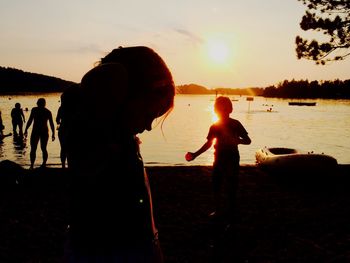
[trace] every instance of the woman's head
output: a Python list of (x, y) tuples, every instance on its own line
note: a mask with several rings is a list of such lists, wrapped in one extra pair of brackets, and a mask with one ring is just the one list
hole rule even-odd
[(226, 116), (230, 114), (233, 110), (232, 102), (231, 101), (228, 97), (221, 96), (215, 99), (214, 109), (217, 114), (221, 116)]
[(175, 93), (175, 88), (171, 73), (162, 58), (150, 48), (142, 46), (136, 46), (138, 47), (117, 48), (102, 58), (100, 64), (118, 63), (124, 66), (128, 75), (128, 97), (141, 97), (152, 100), (159, 105), (159, 114), (162, 115), (170, 109), (173, 105), (173, 101)]
[[(85, 75), (82, 81), (82, 86), (97, 91), (100, 95), (96, 94), (95, 98), (102, 95), (101, 100), (105, 101), (104, 107), (114, 104), (123, 107), (123, 114), (125, 114), (125, 123), (129, 126), (133, 133), (139, 133), (146, 129), (150, 129), (150, 124), (156, 118), (168, 113), (172, 108), (174, 104), (175, 88), (171, 73), (162, 58), (154, 51), (148, 47), (140, 46), (135, 47), (117, 48), (112, 51), (101, 59), (98, 66), (89, 73)], [(101, 85), (88, 85), (95, 81), (104, 83)], [(96, 77), (97, 74), (100, 78)]]
[(20, 109), (21, 107), (20, 103), (16, 102), (18, 103), (15, 103), (15, 108)]

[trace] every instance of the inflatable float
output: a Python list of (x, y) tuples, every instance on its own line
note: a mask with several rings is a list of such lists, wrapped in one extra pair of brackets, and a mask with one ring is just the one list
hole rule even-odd
[(258, 166), (271, 170), (275, 170), (289, 172), (297, 172), (301, 173), (310, 172), (324, 172), (334, 170), (337, 166), (337, 160), (331, 156), (323, 153), (320, 154), (312, 152), (303, 152), (299, 150), (291, 148), (285, 148), (281, 147), (271, 148), (265, 147), (256, 151), (255, 158), (256, 156), (256, 162)]

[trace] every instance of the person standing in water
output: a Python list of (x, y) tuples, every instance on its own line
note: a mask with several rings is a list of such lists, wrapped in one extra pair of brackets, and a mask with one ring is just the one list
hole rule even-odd
[(1, 109), (0, 111), (0, 139), (1, 141), (4, 137), (4, 135), (3, 131), (5, 127), (3, 124), (2, 116)]
[[(151, 191), (139, 147), (140, 142), (136, 135), (146, 130), (151, 130), (153, 119), (168, 115), (174, 104), (175, 88), (171, 73), (162, 58), (152, 49), (143, 46), (116, 48), (100, 60), (98, 65), (85, 74), (81, 81), (80, 93), (81, 97), (74, 120), (68, 132), (68, 170), (71, 174), (72, 181), (71, 198), (71, 219), (65, 256), (67, 262), (120, 262), (149, 263), (164, 262), (158, 238), (158, 233), (154, 220), (152, 206)], [(81, 132), (82, 126), (87, 132)]]
[(210, 127), (209, 132), (207, 136), (207, 140), (200, 149), (195, 152), (189, 152), (185, 155), (186, 161), (191, 161), (209, 149), (216, 139), (215, 146), (214, 161), (212, 175), (212, 183), (214, 198), (215, 211), (210, 214), (225, 221), (230, 224), (234, 218), (236, 195), (238, 184), (239, 165), (240, 157), (238, 147), (239, 144), (250, 144), (251, 140), (246, 130), (238, 120), (230, 118), (233, 108), (231, 100), (227, 97), (221, 96), (216, 98), (214, 106), (215, 113), (218, 115), (219, 120)]
[(67, 142), (66, 140), (69, 129), (71, 127), (75, 112), (76, 112), (76, 107), (79, 101), (79, 84), (73, 84), (64, 91), (61, 96), (61, 104), (57, 112), (56, 118), (56, 122), (58, 127), (58, 136), (60, 144), (61, 149), (60, 150), (60, 156), (62, 168), (66, 168), (67, 154)]
[[(23, 123), (25, 123), (25, 117), (20, 103), (15, 103), (15, 107), (11, 110), (11, 114), (13, 130), (13, 135), (23, 137)], [(18, 134), (17, 131), (17, 126), (18, 128)]]
[(31, 150), (30, 153), (30, 158), (31, 164), (30, 169), (33, 169), (36, 158), (36, 154), (37, 146), (40, 140), (41, 151), (42, 149), (42, 155), (43, 161), (41, 167), (46, 167), (46, 163), (48, 158), (47, 145), (49, 137), (49, 133), (48, 124), (49, 122), (52, 133), (52, 141), (56, 140), (55, 139), (55, 133), (54, 124), (51, 111), (46, 108), (46, 100), (43, 98), (39, 98), (37, 102), (37, 107), (33, 107), (32, 109), (25, 129), (24, 136), (27, 137), (28, 129), (33, 122), (33, 126), (30, 139)]

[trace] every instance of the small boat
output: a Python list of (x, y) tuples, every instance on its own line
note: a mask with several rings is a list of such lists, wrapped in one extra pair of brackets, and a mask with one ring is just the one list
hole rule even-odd
[(281, 147), (271, 148), (265, 147), (258, 150), (255, 155), (257, 165), (261, 167), (270, 170), (275, 170), (294, 173), (295, 172), (301, 173), (310, 172), (324, 172), (334, 170), (337, 166), (337, 160), (331, 156), (323, 153), (320, 154), (312, 152), (303, 152), (299, 150), (291, 148), (285, 148)]
[(287, 103), (291, 106), (316, 106), (316, 102), (289, 102)]

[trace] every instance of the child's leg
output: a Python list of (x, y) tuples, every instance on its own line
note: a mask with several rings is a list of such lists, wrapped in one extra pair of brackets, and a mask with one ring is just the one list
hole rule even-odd
[(230, 166), (227, 172), (227, 182), (226, 180), (227, 186), (227, 218), (229, 222), (233, 223), (235, 219), (237, 210), (237, 198), (238, 182), (239, 168), (239, 164), (236, 163), (232, 166)]
[(222, 172), (220, 168), (215, 166), (213, 167), (212, 180), (212, 188), (213, 194), (214, 210), (215, 208), (214, 212), (216, 216), (222, 215), (222, 192), (221, 194), (222, 186)]

